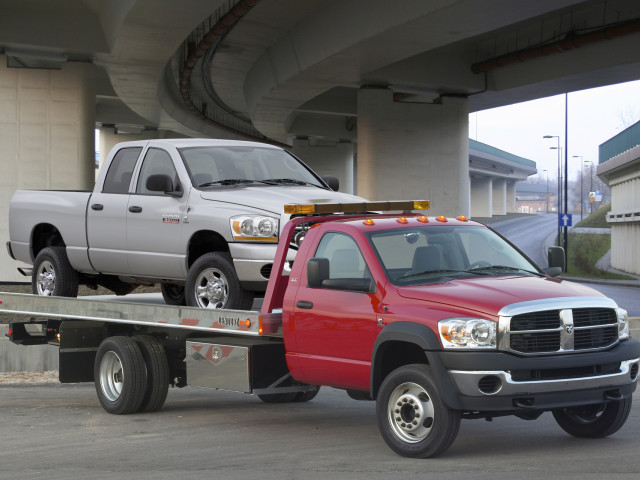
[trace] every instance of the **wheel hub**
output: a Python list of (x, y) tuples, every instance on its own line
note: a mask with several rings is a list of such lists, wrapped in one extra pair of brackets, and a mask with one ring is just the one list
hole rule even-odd
[(43, 262), (38, 273), (38, 283), (37, 281), (38, 293), (41, 295), (52, 295), (55, 288), (55, 272), (51, 263), (47, 262)]
[(202, 272), (199, 276), (196, 283), (196, 297), (200, 307), (217, 309), (225, 307), (228, 301), (229, 289), (227, 280), (220, 270), (216, 269), (209, 269)]
[(426, 391), (419, 385), (412, 383), (406, 383), (398, 386), (394, 391), (389, 400), (388, 413), (390, 423), (395, 433), (404, 441), (411, 443), (416, 443), (428, 436), (432, 429), (434, 413), (432, 403)]

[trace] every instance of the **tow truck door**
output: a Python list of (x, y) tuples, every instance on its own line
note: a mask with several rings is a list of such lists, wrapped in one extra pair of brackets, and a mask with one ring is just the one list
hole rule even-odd
[[(368, 293), (343, 289), (308, 288), (306, 280), (302, 280), (302, 284), (297, 291), (294, 306), (294, 311), (290, 321), (295, 333), (296, 359), (304, 372), (306, 382), (358, 389), (368, 389), (370, 379), (371, 351), (377, 333), (376, 320), (376, 307), (378, 303), (376, 293)], [(356, 242), (351, 236), (340, 232), (327, 232), (319, 242), (315, 257), (329, 258), (330, 279), (361, 279), (370, 277), (370, 271)]]

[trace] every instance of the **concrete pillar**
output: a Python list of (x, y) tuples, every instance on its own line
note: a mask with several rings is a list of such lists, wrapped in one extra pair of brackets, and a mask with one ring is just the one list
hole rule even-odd
[[(3, 246), (9, 240), (8, 223), (8, 212), (10, 198), (16, 189), (91, 189), (94, 182), (94, 156), (95, 97), (93, 75), (95, 66), (84, 64), (64, 64), (61, 70), (45, 70), (21, 68), (7, 68), (5, 56), (0, 55), (0, 169), (3, 173), (0, 177), (0, 242)], [(5, 255), (0, 255), (0, 281), (30, 281), (16, 272), (18, 264)]]
[(445, 97), (439, 104), (415, 104), (394, 102), (392, 91), (386, 89), (362, 88), (358, 95), (358, 125), (357, 194), (371, 200), (386, 200), (412, 198), (430, 200), (432, 214), (452, 216), (469, 214), (470, 207), (469, 194), (468, 107), (466, 99)]
[(506, 213), (517, 213), (516, 196), (516, 187), (517, 181), (513, 180), (509, 180), (506, 184)]
[(471, 179), (471, 201), (470, 214), (471, 218), (484, 217), (492, 217), (492, 178), (488, 177), (483, 177), (481, 178), (475, 178)]
[(341, 143), (318, 140), (300, 139), (294, 139), (292, 152), (319, 175), (332, 175), (338, 178), (340, 185), (339, 191), (350, 194), (354, 194), (354, 148), (352, 143)]
[(507, 183), (505, 179), (495, 178), (497, 179), (493, 179), (492, 186), (492, 215), (506, 215), (507, 211)]

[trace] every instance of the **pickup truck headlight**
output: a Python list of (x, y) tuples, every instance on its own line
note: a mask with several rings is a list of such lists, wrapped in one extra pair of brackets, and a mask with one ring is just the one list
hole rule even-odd
[(629, 338), (630, 334), (629, 330), (628, 315), (626, 310), (620, 308), (616, 309), (618, 323), (618, 336), (619, 340), (624, 340)]
[(438, 324), (438, 329), (444, 349), (459, 349), (463, 348), (474, 349), (496, 349), (496, 323), (485, 319), (473, 318), (455, 318), (451, 319), (441, 320)]
[(234, 240), (239, 241), (255, 241), (278, 242), (278, 229), (279, 223), (278, 219), (270, 217), (254, 215), (243, 215), (241, 216), (235, 216), (230, 218), (230, 224)]

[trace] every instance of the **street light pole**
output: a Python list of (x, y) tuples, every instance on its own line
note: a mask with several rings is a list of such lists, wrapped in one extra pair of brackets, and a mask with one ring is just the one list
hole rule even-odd
[(583, 156), (581, 155), (573, 155), (572, 158), (579, 158), (581, 159), (580, 168), (580, 184), (581, 188), (580, 193), (580, 218), (582, 221), (583, 217), (583, 202), (584, 204), (583, 197), (583, 163), (587, 163), (583, 161)]
[[(562, 175), (561, 170), (561, 150), (560, 145), (559, 136), (551, 135), (546, 135), (542, 137), (545, 139), (556, 138), (557, 143), (557, 147), (549, 147), (552, 149), (558, 149), (558, 214), (562, 213), (561, 212), (562, 186), (561, 179)], [(558, 221), (557, 246), (561, 246), (561, 230), (560, 221)]]

